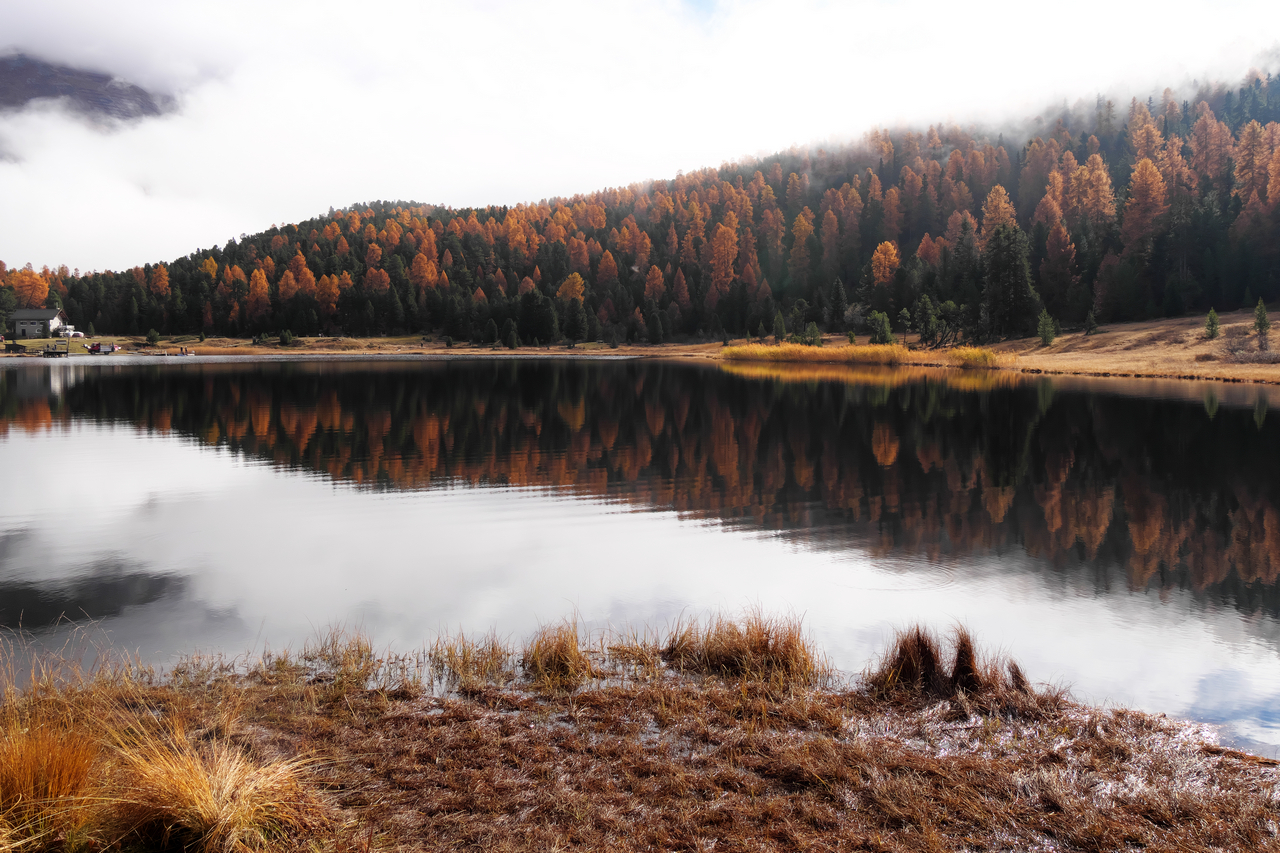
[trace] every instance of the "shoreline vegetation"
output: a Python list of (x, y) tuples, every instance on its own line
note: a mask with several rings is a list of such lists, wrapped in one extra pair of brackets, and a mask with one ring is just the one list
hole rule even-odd
[(944, 638), (919, 627), (903, 629), (861, 675), (841, 674), (813, 646), (798, 620), (756, 613), (679, 622), (667, 631), (588, 633), (572, 620), (544, 626), (518, 648), (498, 636), (443, 636), (414, 654), (379, 653), (361, 636), (334, 630), (294, 651), (266, 652), (254, 657), (191, 656), (163, 674), (128, 662), (82, 671), (70, 656), (24, 659), (10, 646), (0, 716), (0, 851), (199, 850), (711, 849), (975, 850), (1255, 849), (1276, 843), (1280, 815), (1278, 762), (1219, 747), (1206, 727), (1146, 713), (1077, 704), (1062, 688), (1032, 685), (1015, 662), (980, 653), (962, 627)]
[[(844, 336), (825, 335), (822, 347), (739, 339), (722, 342), (687, 341), (656, 344), (621, 344), (615, 348), (600, 342), (517, 348), (461, 342), (418, 336), (366, 338), (350, 337), (295, 338), (287, 347), (274, 339), (253, 341), (243, 339), (172, 336), (149, 346), (143, 337), (102, 337), (98, 340), (122, 345), (124, 354), (175, 355), (184, 350), (198, 356), (259, 356), (450, 355), (484, 357), (541, 354), (570, 358), (605, 356), (811, 365), (825, 369), (840, 364), (1005, 370), (1017, 373), (1145, 379), (1211, 381), (1280, 385), (1280, 365), (1242, 360), (1237, 352), (1246, 338), (1251, 348), (1253, 312), (1242, 310), (1220, 314), (1220, 333), (1212, 340), (1205, 335), (1203, 318), (1191, 317), (1109, 325), (1089, 334), (1079, 331), (1060, 334), (1047, 347), (1036, 338), (1013, 339), (986, 346), (921, 347), (914, 334), (888, 345), (848, 344)], [(45, 338), (18, 342), (36, 351), (50, 342)], [(84, 355), (85, 339), (73, 339), (72, 355)]]

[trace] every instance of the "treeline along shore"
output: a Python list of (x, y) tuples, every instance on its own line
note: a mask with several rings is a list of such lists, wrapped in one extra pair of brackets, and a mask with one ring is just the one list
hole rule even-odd
[(1277, 844), (1277, 762), (1222, 748), (1199, 726), (1132, 711), (1081, 706), (1060, 689), (1031, 684), (1015, 662), (984, 656), (962, 628), (944, 637), (908, 627), (858, 676), (833, 671), (808, 641), (798, 622), (758, 613), (681, 622), (664, 631), (586, 633), (570, 621), (545, 626), (517, 648), (497, 637), (444, 636), (414, 654), (379, 652), (360, 636), (331, 632), (297, 650), (235, 658), (188, 657), (162, 675), (124, 662), (81, 672), (71, 660), (28, 659), (10, 645), (0, 713), (0, 850), (349, 850), (714, 849), (727, 850), (1260, 850)]

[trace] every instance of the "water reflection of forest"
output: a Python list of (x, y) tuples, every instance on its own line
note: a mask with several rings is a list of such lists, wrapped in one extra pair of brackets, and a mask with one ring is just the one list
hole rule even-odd
[(1233, 599), (1274, 611), (1280, 559), (1280, 517), (1271, 485), (1280, 471), (1280, 419), (1252, 410), (1073, 392), (1054, 394), (1052, 383), (923, 371), (852, 373), (805, 382), (656, 363), (461, 361), (427, 364), (188, 365), (87, 372), (57, 393), (41, 394), (0, 373), (0, 431), (49, 429), (81, 417), (170, 432), (366, 487), (411, 489), (456, 482), (555, 489), (784, 529), (805, 528), (820, 513), (824, 529), (857, 531), (875, 554), (977, 555), (1014, 546), (1054, 564), (1121, 564), (1134, 588), (1181, 585), (1229, 592)]

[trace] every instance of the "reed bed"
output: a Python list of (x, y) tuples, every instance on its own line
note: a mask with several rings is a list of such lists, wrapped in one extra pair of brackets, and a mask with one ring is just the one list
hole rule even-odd
[(959, 346), (944, 351), (945, 357), (950, 364), (963, 369), (996, 369), (1008, 366), (1014, 360), (1012, 356), (997, 353), (989, 348), (966, 346)]
[(723, 357), (729, 361), (746, 362), (861, 365), (897, 366), (901, 365), (944, 366), (948, 365), (965, 369), (997, 369), (1009, 366), (1014, 358), (983, 347), (961, 346), (938, 350), (911, 350), (902, 344), (819, 347), (785, 343), (778, 345), (752, 344), (724, 348)]
[[(861, 676), (840, 677), (828, 669), (797, 620), (755, 612), (680, 622), (667, 631), (589, 634), (574, 620), (544, 626), (515, 651), (496, 636), (447, 636), (411, 655), (379, 652), (364, 637), (333, 631), (302, 649), (246, 659), (190, 661), (166, 678), (90, 673), (4, 693), (0, 752), (0, 851), (189, 850), (210, 853), (237, 850), (790, 850), (1257, 850), (1280, 846), (1280, 769), (1277, 763), (1219, 747), (1197, 726), (1144, 714), (1079, 706), (1062, 691), (1032, 684), (1012, 661), (983, 653), (963, 628), (944, 637), (918, 626), (903, 630)], [(13, 802), (37, 804), (46, 811), (18, 814)]]
[(778, 345), (750, 344), (723, 348), (722, 354), (725, 359), (737, 361), (833, 363), (893, 365), (909, 363), (923, 360), (902, 344), (874, 345), (852, 345), (828, 347), (816, 347), (799, 344), (783, 343)]

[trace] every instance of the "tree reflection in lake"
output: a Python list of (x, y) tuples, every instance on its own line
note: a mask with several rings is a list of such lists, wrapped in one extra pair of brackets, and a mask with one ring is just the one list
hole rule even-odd
[[(144, 365), (82, 370), (73, 381), (47, 368), (0, 371), (0, 432), (53, 430), (78, 418), (170, 433), (371, 489), (420, 489), (453, 483), (538, 487), (781, 530), (831, 548), (852, 537), (878, 555), (910, 553), (933, 559), (1020, 549), (1057, 567), (1122, 567), (1129, 588), (1187, 588), (1229, 600), (1242, 609), (1279, 613), (1280, 525), (1274, 485), (1280, 472), (1280, 418), (1267, 418), (1267, 405), (1235, 408), (1055, 389), (1054, 381), (1005, 372), (992, 374), (842, 369), (822, 373), (608, 361), (459, 360), (455, 361)], [(57, 375), (57, 389), (37, 380)]]

